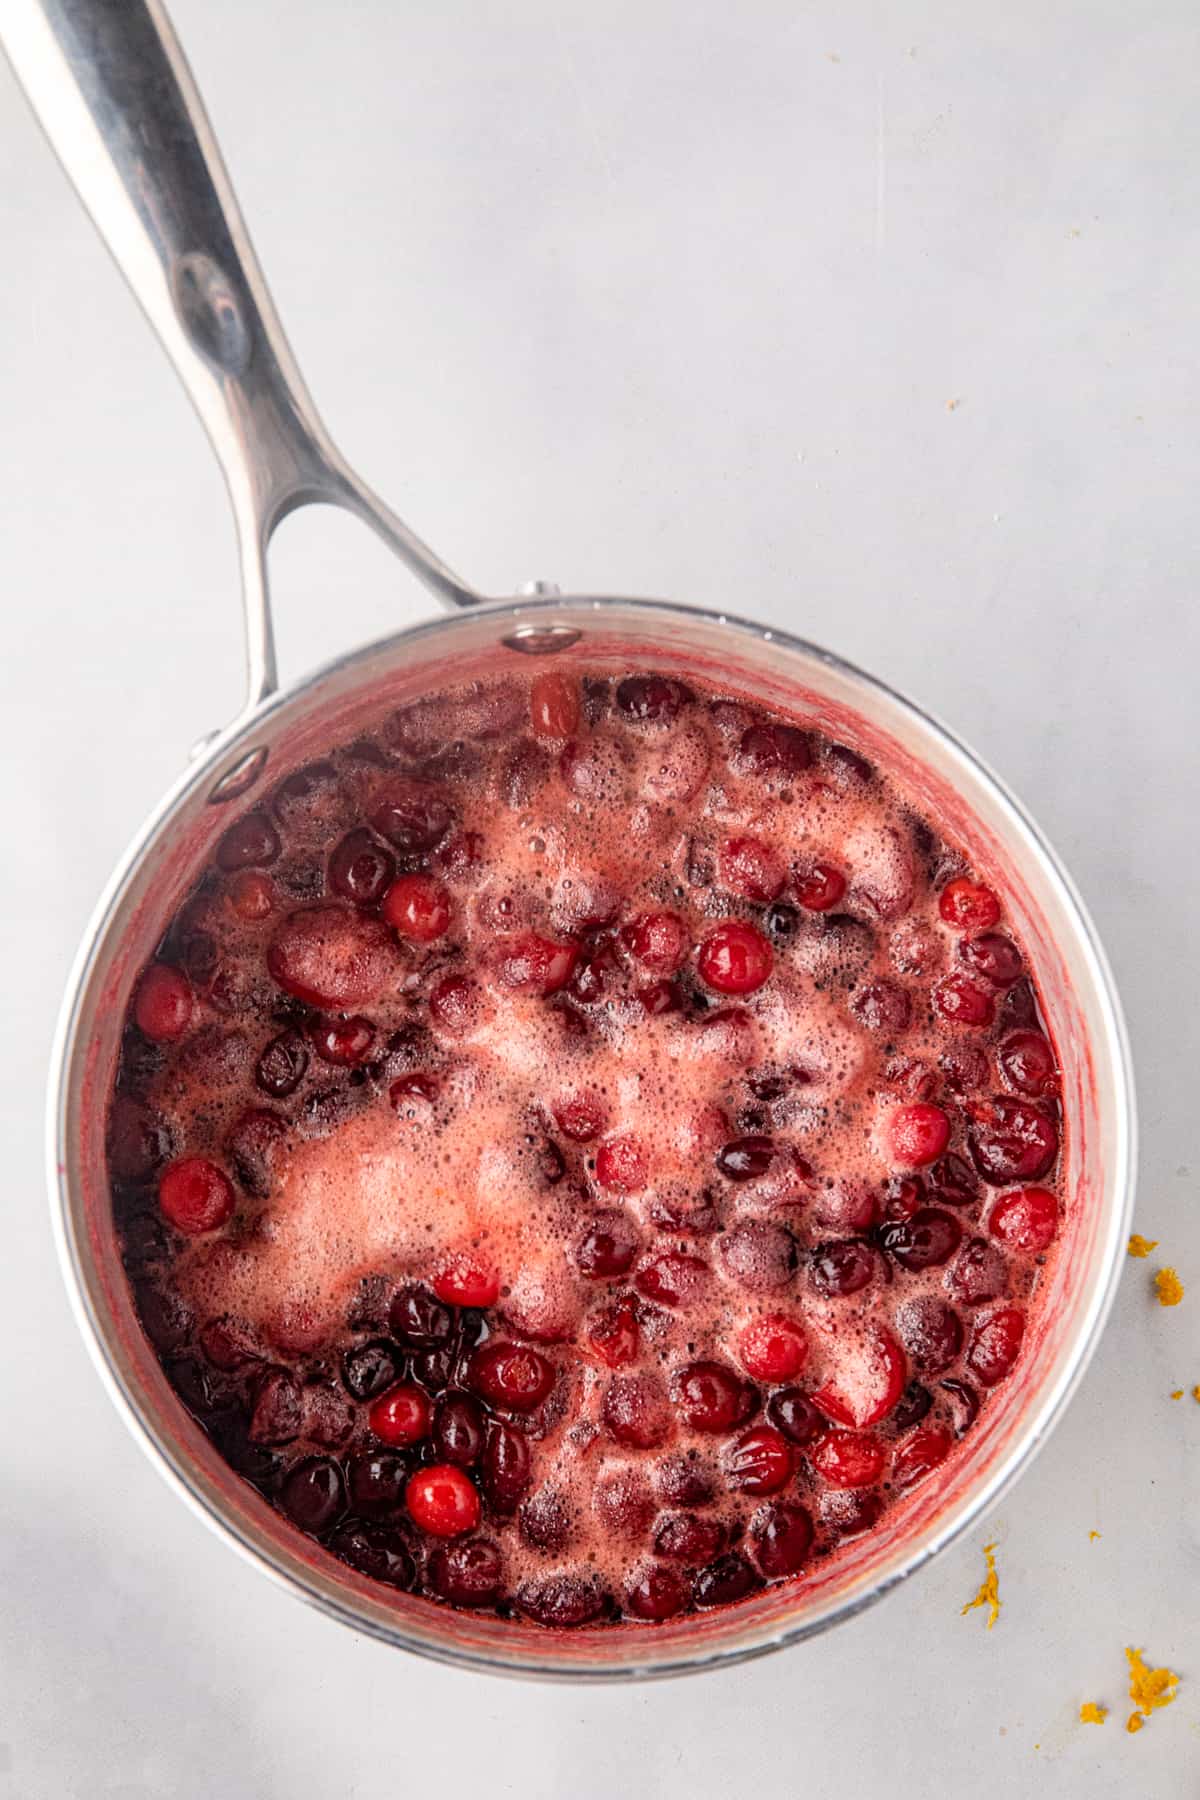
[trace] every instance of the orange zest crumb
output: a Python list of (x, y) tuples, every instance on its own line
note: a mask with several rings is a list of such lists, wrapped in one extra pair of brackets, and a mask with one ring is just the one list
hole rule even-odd
[(1150, 1713), (1168, 1705), (1177, 1697), (1179, 1677), (1167, 1667), (1147, 1668), (1140, 1649), (1127, 1646), (1126, 1655), (1130, 1669), (1129, 1694), (1136, 1708), (1125, 1725), (1128, 1732), (1135, 1732), (1141, 1729)]
[(1193, 1399), (1198, 1403), (1200, 1403), (1200, 1384), (1196, 1384), (1191, 1391)]
[(975, 1608), (988, 1608), (987, 1630), (991, 1630), (999, 1617), (1002, 1602), (999, 1595), (998, 1576), (995, 1561), (996, 1543), (984, 1545), (986, 1575), (975, 1596), (961, 1608), (962, 1617)]
[(1169, 1396), (1171, 1400), (1176, 1401), (1181, 1400), (1184, 1396), (1185, 1389), (1172, 1390)]
[(1102, 1535), (1099, 1530), (1093, 1529), (1088, 1532), (1089, 1541), (1096, 1541), (1100, 1539)]
[(1080, 1721), (1086, 1723), (1102, 1724), (1106, 1718), (1109, 1709), (1101, 1703), (1086, 1702), (1081, 1705), (1079, 1715)]
[(1138, 1234), (1132, 1234), (1129, 1239), (1127, 1250), (1128, 1255), (1135, 1258), (1146, 1258), (1158, 1245), (1159, 1240), (1150, 1240)]
[(1154, 1276), (1154, 1287), (1159, 1303), (1164, 1306), (1175, 1306), (1183, 1299), (1185, 1290), (1175, 1270), (1169, 1267), (1163, 1267)]

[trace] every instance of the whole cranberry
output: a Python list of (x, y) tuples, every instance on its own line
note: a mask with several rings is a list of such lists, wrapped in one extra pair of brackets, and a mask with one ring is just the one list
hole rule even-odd
[(825, 1244), (813, 1251), (809, 1267), (809, 1279), (815, 1290), (827, 1297), (847, 1297), (866, 1288), (879, 1273), (879, 1261), (875, 1249), (861, 1239), (852, 1238)]
[(350, 832), (335, 848), (330, 857), (328, 873), (329, 886), (335, 894), (360, 906), (372, 906), (378, 903), (394, 879), (396, 866), (394, 857), (368, 830), (360, 828)]
[(869, 1487), (879, 1480), (886, 1460), (884, 1449), (877, 1439), (864, 1432), (845, 1430), (830, 1430), (809, 1452), (809, 1458), (815, 1470), (828, 1485), (839, 1488)]
[(750, 1530), (751, 1552), (760, 1572), (768, 1579), (777, 1579), (797, 1573), (807, 1561), (813, 1538), (812, 1517), (802, 1505), (775, 1501), (755, 1514)]
[(630, 1216), (621, 1209), (609, 1208), (597, 1212), (575, 1248), (575, 1260), (581, 1274), (590, 1279), (607, 1279), (624, 1274), (632, 1265), (638, 1249), (638, 1235)]
[(564, 739), (573, 736), (578, 728), (580, 716), (580, 700), (578, 683), (559, 673), (549, 672), (535, 678), (530, 687), (530, 719), (535, 737), (546, 739)]
[(704, 1608), (732, 1603), (752, 1593), (760, 1584), (756, 1573), (738, 1552), (730, 1552), (709, 1564), (698, 1572), (693, 1581), (693, 1600), (698, 1607)]
[(404, 855), (414, 855), (434, 849), (446, 835), (453, 821), (453, 810), (437, 790), (425, 784), (397, 778), (383, 788), (368, 817), (373, 830)]
[(953, 1363), (962, 1349), (964, 1334), (962, 1323), (956, 1311), (947, 1303), (933, 1296), (922, 1296), (908, 1301), (899, 1309), (896, 1322), (900, 1338), (911, 1362), (921, 1372), (932, 1375), (940, 1374)]
[(742, 1220), (719, 1240), (718, 1248), (724, 1272), (744, 1290), (754, 1293), (772, 1292), (786, 1286), (794, 1275), (798, 1261), (798, 1250), (793, 1235), (785, 1226), (768, 1220)]
[(773, 964), (773, 953), (769, 942), (754, 927), (736, 920), (728, 920), (718, 925), (703, 939), (698, 955), (698, 972), (707, 986), (722, 994), (742, 995), (757, 991), (770, 977)]
[(741, 898), (766, 905), (776, 899), (783, 888), (787, 873), (785, 860), (774, 847), (752, 836), (739, 836), (725, 840), (718, 859), (718, 874), (721, 887)]
[(279, 836), (267, 815), (262, 812), (252, 812), (244, 816), (227, 829), (218, 842), (216, 860), (219, 868), (227, 872), (233, 872), (244, 868), (269, 866), (278, 858), (281, 846)]
[(828, 912), (840, 902), (845, 895), (847, 883), (844, 874), (827, 862), (815, 861), (796, 873), (794, 888), (797, 900), (806, 910), (821, 913)]
[(1049, 1172), (1058, 1153), (1059, 1137), (1057, 1126), (1050, 1114), (1025, 1101), (1008, 1097), (997, 1097), (992, 1100), (972, 1103), (968, 1110), (968, 1146), (976, 1168), (985, 1181), (997, 1186), (1039, 1180)]
[(886, 1223), (879, 1228), (879, 1240), (892, 1258), (910, 1272), (918, 1272), (947, 1262), (957, 1249), (962, 1238), (962, 1227), (954, 1215), (937, 1208), (919, 1208), (910, 1218), (893, 1223)]
[(475, 1530), (479, 1523), (481, 1512), (479, 1493), (462, 1470), (451, 1464), (434, 1464), (420, 1470), (410, 1478), (405, 1491), (405, 1502), (411, 1518), (428, 1535), (444, 1538), (458, 1537)]
[(956, 878), (948, 883), (939, 897), (939, 910), (941, 918), (955, 930), (971, 934), (989, 931), (1000, 918), (1000, 906), (995, 894), (985, 886), (965, 878)]
[(926, 1103), (918, 1102), (894, 1107), (887, 1114), (886, 1133), (894, 1162), (904, 1168), (919, 1168), (934, 1162), (945, 1150), (949, 1140), (950, 1124), (946, 1113), (939, 1107)]
[(375, 1043), (375, 1028), (369, 1020), (359, 1015), (334, 1019), (324, 1018), (313, 1022), (308, 1033), (311, 1044), (320, 1059), (335, 1066), (355, 1067), (367, 1060)]
[(314, 1534), (328, 1530), (345, 1510), (346, 1500), (344, 1480), (340, 1466), (332, 1457), (317, 1456), (307, 1459), (296, 1465), (287, 1476), (280, 1491), (280, 1501), (286, 1513), (301, 1529)]
[(672, 1432), (672, 1418), (665, 1391), (657, 1376), (647, 1372), (613, 1377), (608, 1383), (602, 1407), (603, 1422), (610, 1436), (620, 1443), (636, 1449), (652, 1448), (664, 1442)]
[(988, 932), (961, 940), (958, 949), (959, 960), (972, 972), (997, 987), (1009, 987), (1021, 977), (1023, 970), (1023, 960), (1020, 952), (1010, 937), (998, 932)]
[(467, 1371), (468, 1385), (488, 1403), (511, 1411), (526, 1412), (534, 1410), (548, 1395), (555, 1379), (555, 1368), (536, 1351), (526, 1346), (491, 1337), (472, 1354)]
[(788, 1380), (801, 1372), (808, 1358), (808, 1340), (802, 1325), (795, 1319), (782, 1314), (772, 1313), (755, 1319), (743, 1329), (739, 1339), (739, 1355), (744, 1369), (753, 1379), (769, 1383), (777, 1383)]
[(977, 1322), (966, 1359), (968, 1368), (987, 1388), (996, 1385), (1009, 1373), (1017, 1359), (1024, 1333), (1025, 1319), (1023, 1311), (1015, 1306), (998, 1309)]
[(752, 1135), (731, 1140), (722, 1146), (715, 1159), (717, 1170), (731, 1180), (739, 1182), (760, 1178), (768, 1172), (775, 1150), (774, 1141), (768, 1136)]
[(418, 1351), (434, 1350), (450, 1340), (453, 1329), (453, 1315), (450, 1307), (438, 1301), (429, 1289), (418, 1284), (410, 1284), (400, 1289), (393, 1298), (389, 1312), (389, 1327), (392, 1334), (408, 1349)]
[(1002, 1073), (1009, 1084), (1021, 1094), (1033, 1098), (1051, 1098), (1058, 1092), (1059, 1078), (1053, 1050), (1047, 1038), (1039, 1030), (1017, 1029), (1002, 1040), (997, 1052), (997, 1059)]
[(676, 1373), (671, 1382), (671, 1398), (683, 1422), (691, 1429), (707, 1433), (716, 1433), (730, 1430), (746, 1418), (753, 1404), (753, 1393), (729, 1365), (713, 1360), (691, 1362)]
[(439, 1459), (463, 1467), (474, 1465), (483, 1453), (486, 1436), (486, 1425), (483, 1410), (475, 1399), (466, 1393), (452, 1392), (444, 1395), (438, 1401), (433, 1413), (433, 1440)]
[(386, 1391), (374, 1401), (369, 1410), (368, 1421), (373, 1433), (390, 1447), (405, 1447), (429, 1437), (431, 1423), (431, 1410), (428, 1396), (415, 1385), (403, 1383)]
[(200, 1157), (187, 1157), (173, 1162), (164, 1170), (159, 1182), (159, 1205), (164, 1217), (178, 1230), (189, 1236), (200, 1235), (216, 1229), (228, 1219), (235, 1206), (234, 1188), (225, 1173), (212, 1162)]
[(626, 1588), (625, 1601), (627, 1611), (634, 1617), (651, 1621), (661, 1621), (674, 1616), (685, 1609), (690, 1599), (690, 1587), (677, 1571), (661, 1565), (651, 1565), (635, 1575)]
[(797, 728), (776, 722), (750, 725), (742, 734), (735, 756), (735, 764), (741, 770), (759, 776), (799, 774), (812, 764), (811, 742), (807, 734)]
[(892, 1466), (892, 1481), (902, 1493), (917, 1484), (945, 1459), (953, 1445), (953, 1439), (950, 1433), (940, 1427), (932, 1426), (916, 1431), (895, 1453)]
[(444, 936), (449, 927), (452, 909), (448, 889), (428, 875), (410, 874), (401, 876), (390, 884), (382, 899), (382, 916), (401, 936), (420, 944), (431, 943)]
[(795, 1471), (794, 1454), (789, 1442), (776, 1428), (768, 1424), (754, 1427), (742, 1434), (725, 1453), (724, 1463), (727, 1483), (736, 1490), (756, 1495), (775, 1494), (790, 1481)]
[(348, 1465), (347, 1480), (350, 1504), (353, 1510), (368, 1518), (376, 1519), (388, 1517), (397, 1511), (402, 1502), (405, 1483), (409, 1472), (408, 1460), (390, 1449), (355, 1456)]
[(678, 914), (667, 910), (641, 914), (622, 929), (620, 939), (626, 950), (644, 967), (654, 974), (668, 976), (676, 972), (687, 958), (690, 940), (687, 925)]
[(191, 1022), (194, 1005), (191, 984), (182, 971), (164, 963), (153, 963), (147, 968), (137, 987), (134, 1003), (134, 1020), (146, 1037), (157, 1043), (175, 1042), (185, 1034)]
[(706, 1517), (685, 1513), (664, 1516), (656, 1530), (654, 1540), (655, 1553), (660, 1557), (694, 1566), (708, 1562), (719, 1554), (725, 1544), (725, 1531), (719, 1521)]
[(434, 1552), (428, 1563), (428, 1576), (432, 1590), (442, 1599), (459, 1607), (474, 1608), (489, 1606), (499, 1597), (503, 1586), (503, 1563), (499, 1546), (491, 1539), (476, 1537), (445, 1545)]
[(787, 1387), (778, 1390), (769, 1397), (766, 1408), (766, 1417), (792, 1444), (804, 1447), (826, 1428), (826, 1422), (803, 1391), (795, 1387)]
[(933, 999), (937, 1011), (949, 1022), (970, 1027), (986, 1027), (992, 1023), (995, 1012), (995, 1005), (991, 995), (977, 984), (959, 973), (948, 975), (935, 989)]
[(1040, 1255), (1047, 1251), (1057, 1235), (1059, 1210), (1056, 1196), (1047, 1189), (1039, 1187), (1025, 1187), (1003, 1195), (993, 1206), (988, 1219), (988, 1229), (991, 1235), (1007, 1247), (1031, 1255)]
[(519, 1429), (499, 1421), (493, 1421), (488, 1424), (481, 1479), (483, 1490), (493, 1511), (502, 1515), (511, 1514), (530, 1483), (531, 1475), (531, 1458), (527, 1439)]

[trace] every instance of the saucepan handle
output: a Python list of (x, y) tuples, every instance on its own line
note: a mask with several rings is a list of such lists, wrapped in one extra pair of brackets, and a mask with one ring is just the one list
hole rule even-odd
[(204, 107), (165, 10), (158, 0), (5, 0), (0, 9), (0, 39), (56, 153), (155, 330), (207, 429), (228, 484), (238, 531), (246, 622), (250, 706), (278, 685), (265, 558), (271, 532), (288, 511), (313, 500), (342, 505), (366, 520), (445, 606), (470, 605), (479, 599), (354, 474), (330, 440), (303, 382), (256, 258)]

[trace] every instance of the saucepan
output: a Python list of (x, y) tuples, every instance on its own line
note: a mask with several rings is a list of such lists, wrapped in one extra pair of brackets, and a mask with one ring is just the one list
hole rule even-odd
[[(998, 779), (949, 731), (881, 681), (808, 642), (739, 618), (665, 601), (561, 594), (546, 584), (513, 599), (485, 599), (454, 575), (353, 473), (324, 430), (284, 338), (189, 70), (158, 0), (9, 0), (0, 17), (6, 50), (58, 154), (165, 346), (207, 428), (228, 481), (240, 545), (250, 689), (241, 713), (202, 746), (129, 849), (102, 896), (71, 975), (55, 1051), (49, 1118), (50, 1181), (61, 1259), (80, 1325), (118, 1408), (171, 1484), (226, 1540), (291, 1591), (358, 1630), (445, 1662), (513, 1673), (615, 1679), (711, 1668), (807, 1638), (878, 1599), (977, 1522), (1028, 1464), (1077, 1387), (1112, 1301), (1131, 1210), (1135, 1147), (1134, 1099), (1127, 1043), (1114, 987), (1099, 941), (1070, 880), (1038, 828)], [(494, 672), (505, 665), (668, 668), (827, 730), (895, 769), (919, 802), (967, 840), (983, 877), (1003, 886), (1012, 922), (1037, 953), (1044, 1010), (1061, 1058), (1069, 1196), (1064, 1239), (1023, 1365), (950, 1463), (866, 1536), (797, 1582), (780, 1584), (731, 1608), (654, 1627), (597, 1627), (569, 1633), (459, 1613), (378, 1587), (297, 1534), (227, 1466), (172, 1392), (134, 1315), (110, 1219), (104, 1148), (106, 1103), (133, 981), (238, 803), (424, 690)], [(343, 656), (288, 688), (277, 682), (266, 569), (270, 533), (290, 510), (313, 501), (345, 507), (375, 529), (446, 610), (445, 614)]]

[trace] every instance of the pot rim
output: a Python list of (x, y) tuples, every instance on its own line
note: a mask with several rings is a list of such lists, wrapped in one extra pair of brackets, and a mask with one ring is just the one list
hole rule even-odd
[[(355, 1630), (437, 1662), (492, 1674), (607, 1683), (672, 1676), (732, 1666), (806, 1640), (866, 1610), (967, 1532), (1008, 1493), (1056, 1426), (1091, 1360), (1114, 1300), (1133, 1208), (1137, 1139), (1136, 1103), (1128, 1034), (1111, 970), (1095, 927), (1071, 877), (1040, 828), (1002, 779), (943, 721), (873, 674), (796, 634), (713, 608), (631, 596), (540, 595), (490, 601), (449, 616), (434, 616), (341, 654), (246, 709), (203, 745), (133, 837), (100, 895), (73, 960), (52, 1046), (47, 1115), (48, 1184), (54, 1238), (69, 1301), (89, 1353), (114, 1404), (153, 1465), (193, 1511), (259, 1571), (318, 1610)], [(898, 709), (941, 749), (955, 769), (964, 768), (986, 788), (1057, 892), (1090, 967), (1115, 1081), (1112, 1192), (1117, 1198), (1095, 1286), (1066, 1365), (1039, 1398), (1028, 1425), (990, 1474), (867, 1591), (828, 1602), (757, 1643), (711, 1648), (662, 1663), (578, 1666), (553, 1657), (516, 1662), (502, 1655), (436, 1645), (369, 1615), (276, 1560), (270, 1548), (256, 1543), (192, 1485), (188, 1457), (154, 1428), (116, 1366), (83, 1274), (88, 1255), (71, 1208), (67, 1113), (82, 1003), (100, 965), (100, 952), (131, 877), (182, 801), (205, 783), (236, 745), (297, 700), (312, 694), (327, 680), (404, 645), (465, 630), (482, 614), (523, 627), (535, 620), (606, 611), (612, 605), (645, 615), (705, 622), (809, 658)]]

